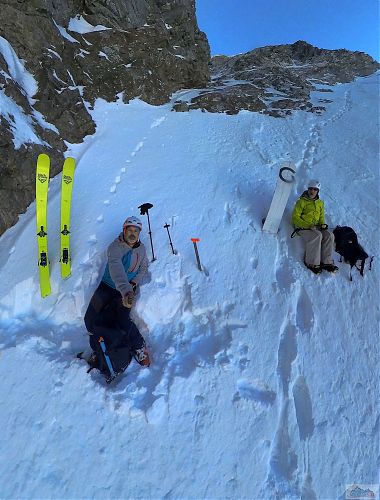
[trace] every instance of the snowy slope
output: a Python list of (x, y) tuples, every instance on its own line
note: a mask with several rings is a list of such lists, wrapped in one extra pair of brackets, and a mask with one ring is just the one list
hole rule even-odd
[[(299, 112), (284, 120), (245, 111), (235, 116), (197, 112), (170, 113), (170, 105), (154, 107), (135, 99), (130, 104), (97, 102), (92, 114), (97, 124), (97, 133), (67, 152), (77, 160), (72, 209), (73, 277), (61, 282), (58, 265), (60, 176), (52, 180), (49, 191), (49, 254), (52, 265), (52, 296), (42, 300), (39, 295), (34, 204), (0, 240), (1, 417), (0, 474), (1, 498), (339, 498), (349, 483), (378, 483), (378, 384), (377, 380), (379, 308), (378, 261), (363, 279), (355, 272), (353, 283), (348, 280), (348, 266), (341, 264), (338, 276), (313, 276), (301, 264), (303, 251), (299, 239), (290, 239), (289, 213), (310, 176), (321, 180), (329, 225), (353, 225), (366, 249), (378, 257), (379, 197), (378, 145), (378, 74), (349, 84), (333, 86), (333, 101), (322, 116)], [(149, 344), (154, 364), (145, 371), (133, 362), (119, 384), (109, 387), (74, 356), (88, 344), (82, 316), (100, 279), (107, 246), (118, 233), (126, 216), (137, 213), (139, 204), (152, 202), (151, 219), (156, 256), (133, 313), (136, 322)], [(277, 237), (261, 232), (261, 221), (270, 203), (279, 166), (284, 159), (296, 162), (298, 178)], [(190, 237), (200, 237), (199, 252), (208, 275), (198, 272)], [(171, 254), (164, 223), (169, 222), (176, 255)], [(151, 254), (145, 216), (142, 240)]]

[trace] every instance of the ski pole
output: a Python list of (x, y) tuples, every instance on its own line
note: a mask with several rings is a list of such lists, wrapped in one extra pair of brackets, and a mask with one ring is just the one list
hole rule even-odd
[(174, 254), (176, 255), (177, 252), (174, 250), (171, 238), (169, 231), (169, 229), (170, 225), (166, 223), (163, 227), (167, 229), (170, 245), (173, 253)]
[(200, 240), (199, 238), (191, 238), (192, 243), (193, 242), (196, 258), (198, 266), (198, 268), (201, 272), (203, 271), (200, 260), (197, 246), (197, 242), (201, 241)]
[(152, 262), (156, 260), (154, 253), (153, 245), (151, 228), (150, 224), (149, 211), (153, 206), (151, 203), (145, 203), (138, 207), (140, 210), (140, 214), (143, 215), (147, 214), (148, 221), (149, 233), (151, 245), (152, 255)]

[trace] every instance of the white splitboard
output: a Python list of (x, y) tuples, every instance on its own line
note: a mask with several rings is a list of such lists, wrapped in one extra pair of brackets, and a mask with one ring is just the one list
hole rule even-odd
[(277, 233), (279, 228), (287, 202), (295, 180), (296, 167), (293, 163), (288, 162), (284, 163), (279, 172), (279, 176), (277, 180), (276, 188), (274, 194), (270, 207), (263, 226), (263, 231), (275, 234)]

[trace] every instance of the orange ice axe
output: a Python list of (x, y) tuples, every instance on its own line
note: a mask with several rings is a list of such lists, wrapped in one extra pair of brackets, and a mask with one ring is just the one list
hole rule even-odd
[(199, 255), (197, 246), (197, 242), (201, 241), (200, 240), (199, 238), (191, 238), (191, 240), (193, 243), (196, 257), (198, 268), (202, 273), (203, 270), (201, 264)]

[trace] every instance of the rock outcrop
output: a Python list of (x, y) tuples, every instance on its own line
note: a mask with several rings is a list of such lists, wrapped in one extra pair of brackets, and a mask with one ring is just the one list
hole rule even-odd
[[(24, 211), (35, 197), (35, 163), (39, 152), (48, 152), (52, 159), (51, 176), (61, 170), (66, 143), (80, 142), (84, 136), (94, 133), (95, 127), (89, 112), (97, 97), (112, 101), (120, 97), (126, 102), (135, 96), (156, 105), (166, 102), (175, 91), (182, 89), (198, 89), (197, 97), (187, 98), (184, 91), (173, 105), (174, 112), (196, 109), (233, 114), (246, 109), (282, 118), (297, 109), (321, 114), (329, 100), (330, 85), (352, 81), (356, 77), (369, 75), (379, 69), (380, 65), (369, 56), (360, 52), (320, 49), (302, 41), (293, 44), (264, 47), (234, 57), (218, 56), (211, 58), (207, 38), (198, 28), (195, 16), (195, 0), (3, 0), (0, 33), (0, 234), (17, 221), (18, 214)], [(317, 88), (327, 94), (318, 103), (312, 102), (311, 92)]]
[[(17, 221), (18, 216), (35, 197), (34, 184), (35, 161), (39, 152), (48, 152), (52, 157), (52, 176), (60, 171), (66, 141), (70, 143), (80, 142), (84, 136), (95, 132), (95, 126), (87, 109), (99, 97), (113, 102), (120, 94), (125, 102), (137, 96), (152, 104), (165, 103), (174, 91), (186, 87), (204, 87), (209, 80), (210, 53), (207, 38), (198, 28), (195, 16), (195, 0), (79, 0), (4, 0), (1, 5), (0, 52), (0, 102), (0, 168), (0, 234)], [(22, 120), (31, 134), (21, 143), (15, 136), (18, 120)], [(36, 84), (25, 84), (19, 71), (20, 60), (27, 72), (34, 77)], [(8, 98), (18, 105), (13, 106)]]
[(231, 57), (217, 56), (212, 58), (211, 83), (189, 102), (179, 100), (174, 106), (177, 111), (200, 108), (212, 112), (225, 112), (229, 114), (235, 114), (244, 109), (268, 114), (280, 117), (290, 114), (294, 110), (298, 109), (322, 114), (329, 99), (321, 99), (318, 105), (312, 104), (309, 93), (316, 89), (316, 85), (331, 85), (350, 82), (356, 77), (370, 75), (380, 68), (379, 64), (367, 54), (345, 50), (332, 50), (320, 49), (302, 41), (289, 45), (270, 46), (256, 49), (247, 53)]

